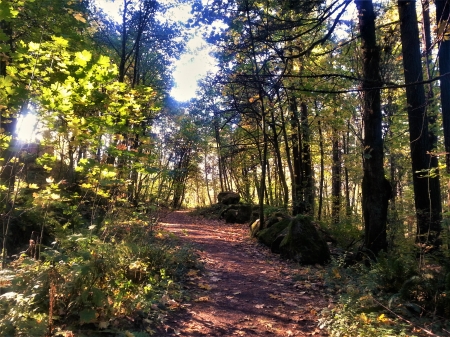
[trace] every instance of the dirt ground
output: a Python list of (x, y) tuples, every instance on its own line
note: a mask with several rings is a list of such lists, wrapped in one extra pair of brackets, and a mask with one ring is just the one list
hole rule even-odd
[(323, 294), (324, 287), (322, 277), (324, 270), (319, 266), (300, 266), (296, 263), (283, 260), (268, 249), (250, 238), (248, 225), (232, 224), (191, 216), (185, 211), (176, 211), (168, 214), (162, 221), (162, 226), (167, 230), (177, 235), (185, 243), (193, 245), (198, 252), (204, 265), (204, 271), (191, 270), (188, 274), (189, 278), (185, 285), (187, 292), (192, 295), (189, 301), (181, 304), (182, 310), (171, 311), (157, 333), (158, 336), (266, 336), (329, 336), (317, 327), (318, 312), (330, 304)]

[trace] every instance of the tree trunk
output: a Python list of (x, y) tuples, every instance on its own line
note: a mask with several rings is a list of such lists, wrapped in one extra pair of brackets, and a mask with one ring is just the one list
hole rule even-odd
[(438, 239), (441, 229), (441, 214), (442, 208), (441, 204), (439, 178), (437, 174), (436, 162), (430, 154), (433, 150), (432, 136), (430, 137), (424, 86), (419, 82), (423, 81), (418, 24), (415, 5), (415, 1), (405, 1), (399, 0), (398, 2), (405, 82), (407, 84), (420, 83), (415, 85), (406, 86), (407, 107), (409, 124), (411, 156), (413, 173), (413, 178), (417, 224), (417, 240), (421, 243), (439, 244)]
[(292, 183), (292, 193), (293, 215), (301, 214), (301, 205), (303, 201), (301, 192), (302, 174), (301, 170), (302, 166), (302, 160), (300, 148), (300, 136), (299, 138), (300, 130), (298, 114), (296, 98), (292, 98), (291, 107), (291, 123), (292, 133), (291, 137), (292, 141), (293, 165), (294, 173), (294, 179)]
[[(286, 160), (289, 171), (290, 178), (291, 182), (294, 181), (294, 174), (291, 156), (291, 153), (289, 143), (289, 139), (286, 127), (287, 124), (285, 120), (283, 109), (281, 107), (281, 103), (280, 105), (281, 129), (282, 130), (283, 140), (285, 147)], [(278, 90), (277, 92), (277, 98), (279, 102), (280, 100), (280, 96)], [(288, 190), (288, 194), (289, 192), (289, 188), (286, 182), (286, 187)], [(289, 201), (289, 194), (288, 196), (288, 203)]]
[[(352, 209), (350, 199), (350, 189), (349, 174), (347, 166), (344, 166), (345, 191), (345, 201), (346, 217), (350, 217), (352, 213)], [(349, 152), (350, 132), (350, 123), (348, 120), (347, 126), (347, 130), (345, 135), (343, 135), (343, 150), (345, 155), (348, 155), (350, 151)]]
[(318, 208), (317, 217), (318, 221), (320, 221), (322, 216), (323, 198), (324, 182), (324, 153), (323, 138), (323, 134), (322, 129), (321, 122), (319, 119), (318, 124), (319, 140), (320, 162), (320, 173), (318, 203)]
[(303, 208), (301, 213), (306, 214), (313, 215), (314, 199), (314, 186), (312, 165), (312, 161), (310, 141), (310, 128), (308, 120), (308, 109), (306, 103), (302, 101), (301, 106), (301, 143), (302, 145), (301, 150), (302, 162), (301, 160), (302, 174), (302, 181), (301, 185), (303, 198)]
[(380, 56), (379, 49), (376, 43), (375, 26), (375, 15), (372, 1), (362, 0), (356, 0), (359, 17), (359, 25), (363, 54), (363, 101), (364, 145), (363, 168), (364, 172), (362, 186), (362, 203), (365, 231), (364, 246), (375, 255), (387, 248), (386, 224), (387, 220), (388, 201), (390, 197), (389, 184), (384, 176), (381, 102), (380, 90), (381, 82), (379, 70), (380, 66)]
[(282, 160), (281, 155), (281, 151), (278, 139), (278, 135), (277, 133), (274, 113), (272, 108), (271, 113), (271, 123), (270, 125), (272, 129), (274, 150), (278, 169), (278, 173), (279, 175), (282, 188), (283, 203), (283, 207), (286, 211), (288, 206), (289, 193), (288, 184), (287, 186), (286, 178), (284, 173)]
[(341, 195), (341, 152), (338, 131), (335, 127), (333, 127), (332, 152), (332, 221), (335, 225), (340, 222)]
[[(439, 56), (439, 67), (440, 75), (450, 74), (450, 40), (445, 39), (444, 36), (445, 32), (449, 30), (450, 18), (450, 2), (447, 0), (435, 0), (436, 8), (436, 18), (438, 29), (438, 33), (441, 33), (437, 37), (439, 41), (438, 58)], [(446, 163), (447, 173), (450, 173), (450, 94), (449, 96), (450, 88), (450, 76), (446, 75), (440, 79), (441, 105), (443, 121), (444, 137), (444, 143), (446, 155)]]
[(214, 123), (213, 121), (214, 127), (215, 137), (217, 153), (218, 163), (218, 169), (221, 192), (225, 192), (224, 175), (224, 168), (222, 155), (220, 134), (219, 125), (217, 118), (219, 117), (215, 116), (214, 117)]

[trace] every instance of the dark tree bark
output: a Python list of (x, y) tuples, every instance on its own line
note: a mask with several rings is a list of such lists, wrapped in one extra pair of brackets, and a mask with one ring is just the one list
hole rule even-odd
[(320, 221), (322, 216), (323, 198), (324, 182), (324, 155), (323, 134), (321, 122), (319, 119), (318, 124), (319, 140), (320, 162), (320, 174), (319, 183), (318, 202), (318, 206), (317, 217), (318, 221)]
[(382, 118), (380, 89), (381, 85), (380, 72), (380, 52), (376, 42), (375, 27), (375, 15), (372, 1), (362, 0), (356, 0), (359, 17), (359, 25), (363, 54), (363, 104), (364, 140), (363, 167), (364, 173), (362, 185), (362, 204), (365, 227), (364, 247), (376, 255), (387, 248), (386, 224), (387, 220), (388, 201), (390, 197), (389, 184), (384, 176), (383, 159)]
[[(285, 119), (283, 110), (281, 107), (281, 103), (280, 106), (281, 128), (281, 129), (283, 137), (283, 141), (285, 150), (286, 160), (288, 166), (290, 178), (291, 182), (294, 181), (294, 171), (292, 163), (291, 154), (291, 149), (289, 143), (290, 145), (288, 134), (286, 127), (287, 123)], [(280, 100), (280, 96), (278, 91), (277, 90), (277, 96), (279, 102)], [(286, 182), (286, 188), (288, 189), (288, 193), (289, 193), (289, 189)], [(287, 197), (288, 201), (289, 199), (289, 194)]]
[(260, 186), (259, 193), (259, 220), (262, 225), (264, 222), (264, 197), (267, 192), (266, 185), (268, 148), (267, 122), (266, 117), (267, 113), (265, 105), (265, 93), (262, 85), (260, 67), (258, 63), (258, 58), (255, 43), (255, 37), (253, 33), (250, 5), (248, 1), (245, 1), (245, 10), (248, 27), (252, 66), (252, 72), (258, 84), (257, 89), (260, 105), (260, 124), (262, 135), (262, 149), (260, 158), (261, 166)]
[(287, 209), (288, 205), (289, 195), (289, 191), (284, 172), (283, 168), (283, 164), (281, 154), (281, 148), (278, 139), (278, 134), (277, 132), (275, 118), (273, 109), (271, 109), (271, 121), (270, 125), (272, 129), (273, 143), (276, 160), (279, 175), (282, 189), (283, 209)]
[[(435, 0), (436, 8), (436, 18), (438, 29), (439, 48), (438, 54), (439, 60), (439, 70), (441, 75), (448, 74), (450, 73), (450, 40), (444, 39), (444, 35), (450, 29), (450, 2), (447, 0)], [(444, 140), (446, 155), (446, 163), (447, 173), (450, 173), (450, 94), (450, 76), (448, 75), (440, 78), (441, 104), (442, 114), (443, 118)]]
[(214, 132), (216, 144), (218, 163), (218, 167), (219, 177), (221, 192), (225, 192), (224, 173), (224, 160), (222, 156), (222, 150), (220, 133), (220, 129), (218, 119), (219, 118), (218, 113), (214, 112), (214, 123), (213, 121), (214, 128)]
[(302, 195), (302, 191), (301, 187), (302, 181), (302, 174), (301, 170), (302, 166), (302, 158), (300, 148), (301, 148), (300, 141), (300, 126), (298, 114), (298, 109), (297, 104), (295, 96), (291, 102), (291, 124), (292, 132), (291, 137), (292, 143), (293, 165), (294, 179), (292, 182), (292, 193), (293, 215), (301, 214), (302, 208), (301, 204), (303, 200)]
[[(436, 163), (430, 154), (433, 150), (433, 145), (429, 130), (425, 92), (423, 84), (406, 86), (407, 106), (409, 125), (411, 154), (417, 223), (417, 241), (423, 243), (438, 244), (438, 239), (441, 229), (441, 215), (442, 211), (439, 180)], [(398, 2), (405, 82), (407, 84), (419, 83), (423, 81), (418, 24), (415, 5), (415, 1), (398, 0)]]
[[(350, 200), (350, 189), (349, 174), (348, 169), (345, 165), (344, 168), (345, 190), (345, 201), (346, 217), (350, 217), (352, 213), (352, 208)], [(343, 150), (345, 155), (348, 155), (350, 151), (349, 150), (350, 128), (350, 121), (348, 121), (347, 124), (347, 130), (345, 135), (343, 135)]]
[(308, 120), (308, 108), (305, 102), (301, 102), (301, 135), (302, 139), (301, 143), (302, 145), (301, 150), (302, 154), (302, 181), (301, 185), (303, 197), (303, 208), (301, 211), (302, 214), (306, 214), (313, 215), (314, 197), (314, 183), (313, 178), (312, 159), (310, 141), (310, 128)]
[(341, 194), (341, 149), (339, 139), (338, 131), (334, 126), (333, 128), (332, 153), (332, 222), (336, 224), (340, 222)]

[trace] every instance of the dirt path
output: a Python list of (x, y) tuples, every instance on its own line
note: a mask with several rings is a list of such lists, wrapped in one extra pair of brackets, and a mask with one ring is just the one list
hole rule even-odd
[(249, 238), (247, 225), (232, 224), (192, 217), (186, 212), (179, 211), (168, 214), (162, 224), (165, 229), (176, 234), (185, 242), (193, 244), (197, 250), (206, 269), (201, 272), (191, 271), (187, 287), (192, 296), (191, 302), (182, 304), (184, 309), (169, 315), (159, 336), (278, 336), (328, 336), (317, 328), (317, 312), (329, 304), (322, 295), (323, 285), (321, 277), (323, 270), (319, 267), (300, 267), (296, 264), (281, 260), (278, 255), (274, 255), (267, 249)]

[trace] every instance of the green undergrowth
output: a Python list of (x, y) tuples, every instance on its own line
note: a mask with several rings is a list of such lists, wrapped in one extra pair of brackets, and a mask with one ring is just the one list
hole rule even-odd
[(413, 245), (404, 244), (387, 254), (381, 254), (376, 262), (363, 261), (348, 265), (348, 258), (344, 255), (336, 258), (328, 268), (326, 279), (326, 288), (335, 303), (322, 311), (319, 324), (320, 328), (328, 330), (331, 336), (371, 336), (375, 337), (406, 336), (450, 336), (450, 270), (447, 258), (440, 252), (436, 254), (420, 255)]
[(190, 213), (197, 216), (201, 216), (208, 219), (212, 219), (215, 220), (220, 219), (222, 212), (229, 206), (217, 203), (209, 206), (203, 207), (198, 207)]
[(64, 236), (60, 233), (51, 246), (36, 246), (37, 252), (32, 253), (36, 259), (24, 253), (0, 272), (0, 336), (72, 336), (72, 331), (77, 331), (77, 336), (89, 335), (94, 336), (110, 333), (116, 336), (150, 336), (155, 334), (155, 329), (164, 319), (165, 313), (179, 306), (184, 296), (180, 283), (188, 270), (199, 267), (197, 257), (192, 249), (180, 245), (177, 239), (172, 235), (159, 229), (157, 225), (142, 221), (130, 216), (107, 221), (98, 226), (92, 226)]

